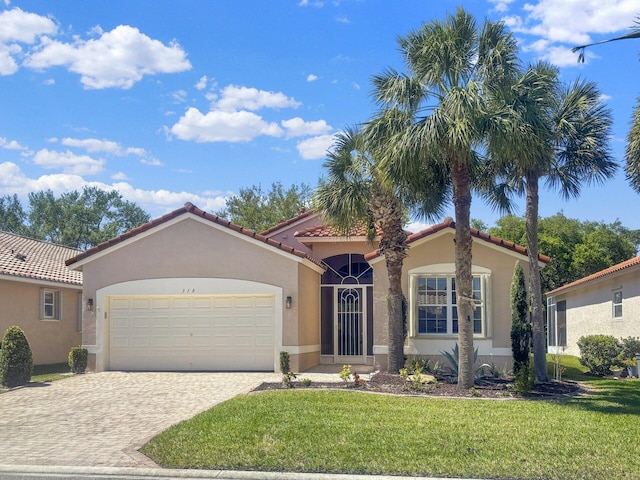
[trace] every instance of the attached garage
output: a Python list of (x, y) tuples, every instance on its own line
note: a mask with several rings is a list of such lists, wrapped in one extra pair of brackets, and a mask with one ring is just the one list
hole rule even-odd
[(144, 296), (110, 296), (109, 358), (111, 370), (219, 370), (272, 371), (274, 364), (275, 340), (275, 295), (216, 295)]

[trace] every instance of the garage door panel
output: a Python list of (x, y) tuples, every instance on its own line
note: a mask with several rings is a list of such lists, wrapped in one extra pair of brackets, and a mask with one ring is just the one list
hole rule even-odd
[(110, 368), (115, 369), (138, 370), (272, 370), (274, 362), (274, 337), (275, 299), (273, 295), (236, 296), (230, 295), (206, 296), (186, 296), (111, 297), (110, 302)]

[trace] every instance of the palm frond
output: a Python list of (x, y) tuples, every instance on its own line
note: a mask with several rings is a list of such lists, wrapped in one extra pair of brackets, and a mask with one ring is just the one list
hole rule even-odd
[(640, 98), (639, 98), (634, 109), (631, 128), (627, 137), (627, 145), (625, 155), (625, 159), (626, 163), (625, 168), (626, 176), (634, 190), (640, 193)]

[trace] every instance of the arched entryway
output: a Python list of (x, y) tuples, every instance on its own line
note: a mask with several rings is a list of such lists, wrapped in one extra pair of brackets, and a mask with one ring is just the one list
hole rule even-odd
[(367, 364), (369, 359), (373, 360), (373, 270), (361, 254), (341, 254), (324, 259), (323, 263), (327, 268), (321, 279), (321, 351), (323, 363)]

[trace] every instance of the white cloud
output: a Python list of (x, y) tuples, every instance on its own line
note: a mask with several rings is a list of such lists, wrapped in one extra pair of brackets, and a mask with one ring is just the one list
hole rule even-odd
[(141, 163), (146, 165), (153, 166), (164, 166), (164, 164), (158, 159), (154, 157), (150, 157), (152, 158), (144, 158), (140, 160)]
[[(505, 24), (514, 32), (539, 37), (542, 41), (535, 41), (530, 45), (525, 45), (529, 50), (538, 52), (540, 57), (561, 66), (577, 65), (577, 54), (570, 54), (567, 50), (573, 46), (593, 42), (592, 34), (607, 35), (628, 30), (638, 13), (638, 0), (539, 0), (534, 3), (526, 3), (524, 7), (526, 16), (512, 15), (503, 17)], [(489, 0), (499, 5), (505, 2), (502, 0)], [(556, 44), (565, 44), (562, 48)]]
[(314, 74), (309, 74), (307, 77), (307, 82), (313, 82), (317, 80), (318, 80), (318, 76)]
[(303, 159), (308, 160), (320, 159), (326, 157), (327, 152), (334, 142), (334, 136), (330, 134), (322, 135), (303, 140), (297, 143), (296, 148)]
[(198, 90), (202, 90), (206, 88), (208, 79), (206, 75), (201, 77), (195, 86), (196, 89)]
[(47, 169), (61, 169), (65, 174), (80, 175), (96, 175), (104, 170), (104, 160), (97, 160), (85, 155), (75, 155), (72, 151), (60, 152), (53, 151), (46, 149), (40, 149), (34, 156), (32, 160), (36, 164)]
[(404, 228), (409, 231), (413, 233), (417, 233), (423, 230), (432, 226), (434, 225), (432, 224), (416, 221), (412, 221), (414, 222), (409, 222)]
[(27, 147), (25, 147), (18, 143), (17, 141), (13, 140), (10, 141), (3, 137), (0, 137), (0, 148), (8, 150), (27, 150)]
[(100, 182), (88, 182), (80, 174), (58, 174), (44, 175), (37, 178), (28, 178), (14, 162), (0, 163), (0, 195), (17, 194), (21, 199), (26, 200), (29, 193), (44, 190), (51, 190), (56, 195), (75, 190), (81, 190), (84, 186), (97, 187), (107, 191), (116, 190), (121, 193), (124, 199), (135, 203), (155, 217), (181, 207), (184, 203), (188, 201), (209, 212), (219, 211), (224, 208), (226, 197), (222, 195), (197, 194), (185, 191), (175, 192), (163, 189), (157, 190), (146, 190), (138, 189), (125, 182), (116, 182), (112, 184), (107, 184)]
[(329, 133), (333, 128), (324, 120), (306, 122), (301, 117), (295, 117), (291, 119), (281, 121), (281, 125), (286, 129), (286, 134), (287, 138), (311, 135), (319, 135)]
[(342, 17), (337, 17), (336, 20), (338, 23), (349, 24), (351, 23), (349, 19), (346, 17), (340, 16)]
[(0, 43), (18, 43), (33, 44), (39, 36), (46, 35), (51, 35), (57, 33), (57, 26), (52, 20), (46, 17), (32, 13), (26, 12), (17, 7), (10, 10), (7, 10), (0, 13)]
[(179, 90), (174, 92), (170, 95), (173, 97), (174, 101), (175, 104), (184, 103), (188, 94), (185, 90)]
[(288, 108), (297, 108), (302, 104), (280, 92), (270, 92), (253, 88), (228, 85), (221, 92), (221, 96), (215, 105), (217, 109), (227, 111), (233, 111), (245, 109), (253, 111), (265, 108), (275, 109)]
[(170, 130), (172, 134), (183, 140), (193, 140), (197, 142), (247, 142), (258, 136), (264, 135), (277, 137), (282, 136), (284, 132), (277, 124), (264, 121), (259, 115), (245, 111), (234, 111), (230, 112), (215, 110), (202, 114), (198, 109), (191, 107), (186, 112)]
[[(60, 143), (66, 146), (77, 148), (81, 148), (89, 152), (103, 152), (118, 156), (135, 155), (141, 157), (147, 157), (149, 154), (145, 149), (137, 147), (125, 147), (114, 141), (103, 139), (88, 138), (84, 139), (79, 139), (66, 137), (61, 140)], [(50, 141), (57, 141), (57, 139), (50, 139)]]
[(301, 0), (298, 5), (304, 7), (309, 6), (313, 6), (319, 8), (323, 7), (324, 6), (324, 2), (319, 0), (314, 1), (306, 0)]
[(143, 34), (136, 28), (126, 25), (120, 25), (109, 32), (103, 33), (97, 39), (83, 40), (76, 37), (73, 43), (63, 43), (44, 36), (41, 43), (25, 60), (24, 65), (36, 69), (43, 69), (55, 66), (65, 66), (71, 71), (81, 75), (81, 82), (86, 89), (120, 88), (129, 89), (145, 75), (152, 75), (160, 73), (173, 73), (188, 70), (192, 67), (183, 49), (175, 42), (171, 42), (168, 46)]
[(122, 181), (127, 180), (129, 180), (129, 177), (123, 172), (119, 171), (112, 175), (111, 178), (114, 180)]
[(495, 5), (494, 10), (498, 12), (505, 12), (509, 10), (509, 5), (514, 1), (512, 0), (488, 0), (489, 2)]

